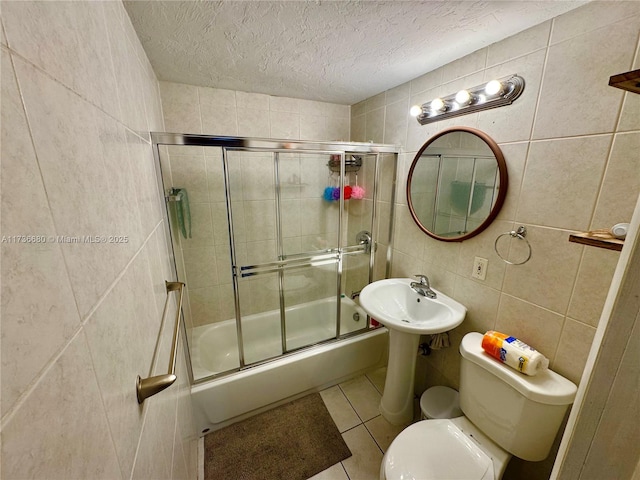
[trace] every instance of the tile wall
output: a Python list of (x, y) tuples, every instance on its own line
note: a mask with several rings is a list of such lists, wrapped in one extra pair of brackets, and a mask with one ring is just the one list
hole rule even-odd
[[(392, 276), (408, 276), (421, 271), (429, 275), (434, 286), (465, 304), (469, 310), (465, 322), (451, 333), (452, 347), (422, 358), (418, 366), (417, 393), (431, 385), (441, 384), (459, 387), (459, 342), (466, 332), (496, 329), (518, 337), (547, 355), (554, 370), (577, 383), (580, 379), (618, 258), (620, 253), (567, 242), (570, 233), (607, 227), (630, 220), (640, 189), (640, 96), (607, 86), (610, 75), (640, 68), (639, 45), (640, 4), (633, 2), (594, 2), (492, 45), (352, 106), (352, 140), (402, 144), (399, 191), (403, 191), (414, 154), (431, 136), (446, 127), (461, 125), (482, 129), (498, 142), (508, 164), (510, 185), (504, 207), (494, 223), (480, 235), (462, 243), (440, 243), (422, 233), (413, 222), (402, 194), (397, 205)], [(526, 78), (525, 93), (513, 105), (421, 126), (407, 114), (410, 107), (514, 72)], [(534, 254), (529, 262), (521, 266), (505, 265), (493, 251), (496, 236), (525, 224)], [(475, 256), (489, 259), (486, 281), (471, 279), (473, 260)], [(522, 245), (512, 241), (505, 253), (514, 260), (523, 254)]]
[[(161, 155), (165, 185), (187, 188), (192, 218), (192, 238), (186, 238), (174, 231), (179, 267), (189, 287), (189, 300), (192, 325), (198, 326), (234, 318), (234, 303), (230, 269), (228, 229), (222, 167), (222, 151), (216, 147), (176, 147), (164, 148)], [(302, 140), (345, 140), (349, 138), (350, 106), (164, 82), (160, 82), (167, 131)], [(337, 176), (330, 178), (327, 166), (328, 155), (304, 155), (280, 154), (281, 212), (285, 254), (313, 251), (337, 245), (338, 202), (325, 202), (322, 197), (325, 187), (337, 181)], [(237, 261), (241, 265), (267, 262), (277, 260), (274, 167), (272, 153), (231, 151), (228, 155)], [(289, 276), (285, 299), (287, 306), (335, 295), (335, 270), (311, 268)], [(370, 231), (374, 172), (373, 157), (366, 157), (357, 181), (366, 191), (365, 199), (345, 201), (345, 241), (354, 244), (356, 234), (364, 228)], [(240, 288), (243, 315), (279, 309), (277, 276), (261, 276), (254, 279), (241, 279)], [(365, 257), (350, 257), (346, 260), (345, 293), (360, 290), (368, 280), (368, 266), (357, 261)], [(389, 211), (390, 182), (386, 183), (383, 206)], [(348, 181), (355, 184), (355, 174), (351, 174)], [(251, 111), (252, 115), (245, 118), (245, 111)], [(313, 288), (295, 288), (313, 284)], [(385, 166), (392, 161), (385, 158)]]
[[(134, 387), (137, 374), (144, 377), (166, 371), (171, 340), (171, 321), (160, 324), (165, 298), (164, 280), (173, 278), (148, 131), (164, 130), (158, 83), (121, 2), (24, 2), (2, 3), (2, 236), (2, 357), (1, 402), (2, 477), (63, 479), (196, 478), (196, 443), (192, 425), (188, 378), (183, 353), (178, 354), (178, 384), (138, 406)], [(113, 236), (116, 243), (85, 243), (72, 238), (86, 236)], [(9, 239), (18, 235), (33, 236), (30, 242)]]
[[(507, 160), (510, 182), (506, 202), (496, 221), (483, 233), (462, 243), (440, 243), (422, 233), (410, 218), (404, 194), (398, 196), (392, 276), (412, 275), (419, 269), (428, 274), (437, 288), (463, 302), (470, 310), (464, 323), (452, 332), (453, 348), (430, 356), (427, 384), (458, 385), (457, 346), (465, 332), (498, 329), (522, 338), (550, 358), (552, 369), (578, 383), (619, 254), (568, 242), (569, 233), (607, 227), (630, 220), (640, 188), (640, 96), (607, 86), (610, 75), (638, 68), (638, 23), (640, 19), (640, 5), (634, 2), (592, 3), (471, 54), (399, 86), (352, 106), (352, 140), (402, 144), (403, 156), (399, 170), (401, 192), (405, 189), (407, 172), (419, 147), (444, 127), (460, 125), (481, 129), (497, 141)], [(515, 72), (526, 79), (526, 91), (513, 105), (421, 126), (407, 114), (410, 106)], [(532, 259), (523, 266), (507, 266), (493, 251), (497, 235), (525, 224), (533, 251)], [(486, 281), (471, 279), (473, 258), (477, 256), (489, 259)], [(504, 254), (515, 260), (522, 252), (522, 245), (513, 241)]]

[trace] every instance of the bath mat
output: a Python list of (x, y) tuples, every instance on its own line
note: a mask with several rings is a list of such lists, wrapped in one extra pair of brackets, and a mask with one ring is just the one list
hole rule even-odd
[(204, 437), (204, 480), (305, 480), (352, 455), (319, 395), (315, 393), (299, 399), (209, 434)]

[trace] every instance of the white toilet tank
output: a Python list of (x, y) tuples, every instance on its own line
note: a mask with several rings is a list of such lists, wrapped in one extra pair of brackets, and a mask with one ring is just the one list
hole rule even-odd
[(521, 373), (507, 366), (485, 353), (481, 346), (482, 334), (473, 332), (465, 335), (461, 343), (460, 407), (468, 419), (490, 438), (508, 452), (526, 461), (541, 461), (547, 457), (568, 407), (573, 401), (577, 388), (572, 382), (550, 370), (543, 371), (532, 377)]

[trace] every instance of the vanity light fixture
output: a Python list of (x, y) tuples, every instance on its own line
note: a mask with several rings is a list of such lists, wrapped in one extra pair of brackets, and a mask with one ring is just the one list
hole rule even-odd
[(423, 125), (448, 118), (511, 104), (520, 96), (524, 89), (525, 83), (523, 77), (513, 74), (467, 89), (461, 90), (454, 94), (432, 100), (421, 105), (415, 105), (411, 107), (410, 114), (415, 117), (419, 123)]

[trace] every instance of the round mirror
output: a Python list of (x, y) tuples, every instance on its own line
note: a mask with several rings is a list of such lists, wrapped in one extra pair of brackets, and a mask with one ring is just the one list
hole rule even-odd
[(496, 143), (482, 131), (465, 127), (452, 127), (439, 133), (427, 141), (417, 153), (409, 170), (407, 182), (407, 199), (410, 212), (419, 227), (431, 237), (444, 241), (462, 241), (476, 235), (488, 227), (503, 205), (508, 185), (508, 178), (506, 165), (502, 152)]

